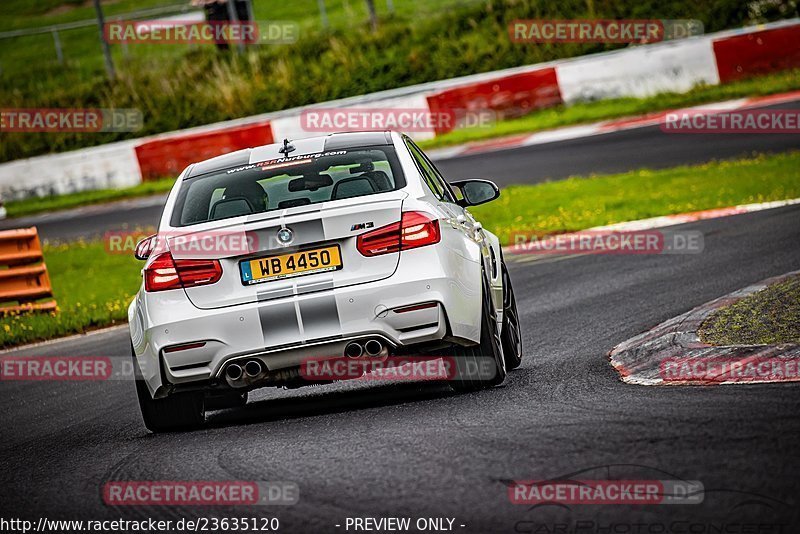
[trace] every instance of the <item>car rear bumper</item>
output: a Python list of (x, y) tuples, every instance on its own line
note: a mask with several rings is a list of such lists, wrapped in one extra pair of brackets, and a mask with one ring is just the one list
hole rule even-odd
[[(270, 371), (298, 366), (308, 358), (341, 356), (348, 340), (373, 337), (381, 338), (388, 346), (401, 347), (442, 339), (449, 329), (453, 337), (475, 342), (479, 340), (481, 291), (480, 263), (466, 259), (443, 247), (427, 247), (403, 253), (397, 271), (388, 279), (301, 295), (209, 310), (201, 310), (193, 306), (182, 291), (155, 293), (140, 292), (129, 311), (134, 350), (153, 394), (159, 396), (166, 393), (164, 384), (185, 384), (219, 378), (226, 364), (235, 360), (258, 357)], [(435, 306), (406, 310), (402, 308), (433, 302)]]

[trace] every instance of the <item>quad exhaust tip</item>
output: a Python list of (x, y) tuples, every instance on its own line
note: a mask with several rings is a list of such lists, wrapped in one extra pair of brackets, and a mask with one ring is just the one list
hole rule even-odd
[(241, 378), (243, 373), (242, 367), (237, 364), (232, 364), (227, 367), (226, 372), (226, 376), (231, 380), (237, 380)]
[(355, 359), (361, 357), (365, 354), (370, 357), (378, 357), (384, 350), (384, 344), (380, 341), (376, 339), (371, 339), (362, 344), (354, 341), (347, 344), (344, 351), (346, 357)]
[[(236, 363), (229, 364), (225, 370), (225, 375), (229, 384), (234, 385), (244, 378), (248, 378), (253, 379), (261, 375), (265, 371), (264, 364), (259, 360), (254, 359), (246, 362), (243, 366)], [(345, 356), (354, 359), (360, 358), (365, 354), (371, 357), (377, 357), (384, 351), (385, 345), (380, 340), (374, 339), (369, 339), (363, 344), (353, 341), (348, 343), (345, 347), (344, 352)]]
[(254, 378), (261, 374), (264, 370), (263, 364), (258, 360), (250, 360), (244, 364), (244, 366), (236, 363), (230, 364), (224, 371), (229, 383), (238, 381), (246, 377), (249, 378)]
[(364, 349), (367, 354), (372, 357), (379, 355), (383, 349), (383, 344), (377, 340), (372, 339), (365, 342)]
[(261, 362), (257, 360), (251, 360), (246, 363), (244, 369), (245, 374), (249, 377), (253, 378), (259, 375), (263, 371), (263, 367)]
[(350, 358), (358, 358), (362, 356), (363, 352), (363, 348), (359, 343), (355, 342), (351, 342), (346, 345), (345, 350), (345, 355)]

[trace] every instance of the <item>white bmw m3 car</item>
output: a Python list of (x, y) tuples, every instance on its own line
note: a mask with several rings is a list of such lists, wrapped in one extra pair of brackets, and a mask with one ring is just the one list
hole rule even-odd
[(498, 239), (477, 222), (466, 208), (498, 198), (499, 188), (485, 179), (446, 182), (434, 165), (408, 137), (393, 131), (335, 134), (247, 149), (194, 164), (182, 171), (168, 197), (157, 234), (139, 242), (135, 255), (144, 261), (142, 286), (128, 310), (137, 392), (146, 428), (156, 432), (199, 427), (205, 420), (205, 411), (245, 404), (249, 390), (267, 386), (291, 388), (333, 381), (311, 380), (301, 372), (308, 359), (385, 360), (406, 355), (449, 356), (457, 366), (448, 383), (459, 392), (499, 385), (521, 361), (522, 347), (515, 298)]

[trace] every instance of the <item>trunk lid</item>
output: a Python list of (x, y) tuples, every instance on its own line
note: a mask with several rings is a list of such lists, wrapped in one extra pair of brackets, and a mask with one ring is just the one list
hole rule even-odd
[[(396, 271), (400, 253), (390, 253), (366, 258), (355, 248), (358, 235), (400, 220), (405, 192), (391, 191), (371, 195), (302, 206), (234, 219), (229, 224), (208, 223), (168, 238), (169, 247), (175, 260), (206, 258), (219, 260), (223, 270), (221, 279), (213, 284), (183, 289), (189, 299), (199, 309), (210, 309), (282, 298), (389, 278)], [(268, 263), (278, 256), (284, 256), (281, 272), (275, 274), (269, 264), (262, 263), (264, 257)], [(315, 268), (319, 271), (311, 274), (299, 274), (298, 270)], [(330, 256), (328, 264), (318, 262), (327, 259), (319, 249), (326, 249)], [(282, 243), (278, 236), (281, 230), (283, 238), (290, 237), (288, 244)], [(342, 262), (340, 268), (334, 268), (337, 254)], [(254, 280), (265, 274), (271, 278), (267, 281)], [(289, 260), (285, 255), (306, 252)]]

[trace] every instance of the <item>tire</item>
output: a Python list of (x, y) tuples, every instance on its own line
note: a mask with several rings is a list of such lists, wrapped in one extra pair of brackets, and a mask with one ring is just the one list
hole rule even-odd
[[(497, 324), (492, 308), (488, 285), (484, 282), (483, 287), (481, 329), (480, 344), (467, 347), (458, 346), (454, 347), (453, 353), (456, 369), (456, 374), (450, 382), (451, 389), (458, 392), (470, 392), (495, 386), (500, 384), (504, 381), (507, 374)], [(492, 367), (485, 376), (481, 376), (488, 361)], [(481, 373), (476, 376), (475, 369), (481, 369)]]
[(145, 427), (153, 433), (157, 433), (195, 429), (201, 427), (205, 421), (204, 393), (202, 391), (196, 392), (176, 393), (162, 399), (153, 399), (139, 368), (138, 362), (132, 349), (133, 363), (136, 375), (135, 381), (137, 396)]
[(511, 280), (503, 261), (501, 265), (503, 276), (504, 293), (503, 296), (503, 324), (501, 337), (503, 352), (505, 358), (506, 370), (512, 370), (518, 368), (522, 361), (523, 349), (516, 302)]
[(248, 392), (240, 393), (234, 391), (232, 392), (226, 392), (223, 394), (218, 394), (206, 396), (204, 404), (206, 410), (217, 410), (235, 408), (241, 407), (246, 405), (248, 398)]

